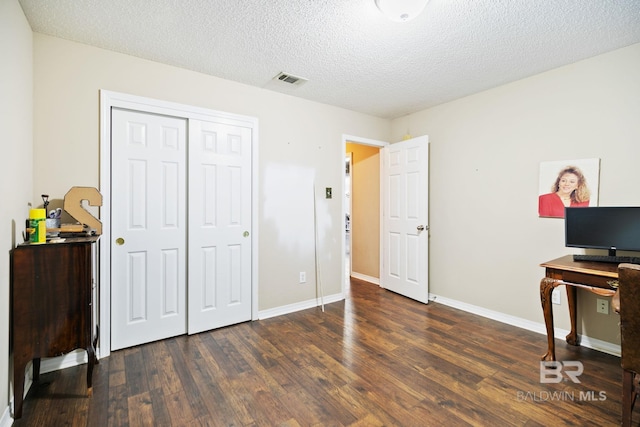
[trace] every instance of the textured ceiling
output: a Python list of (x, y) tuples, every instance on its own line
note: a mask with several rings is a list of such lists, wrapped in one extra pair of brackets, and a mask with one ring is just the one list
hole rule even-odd
[[(371, 0), (19, 0), (33, 31), (83, 43), (268, 89), (385, 118), (394, 118), (635, 43), (640, 42), (640, 0), (430, 0), (422, 15), (410, 22), (401, 23), (390, 21), (380, 14)], [(271, 80), (281, 71), (309, 79), (305, 84), (293, 86)]]

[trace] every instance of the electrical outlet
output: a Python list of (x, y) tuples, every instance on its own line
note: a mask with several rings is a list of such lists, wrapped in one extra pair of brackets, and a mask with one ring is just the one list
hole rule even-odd
[(306, 272), (300, 272), (299, 275), (299, 284), (306, 283)]
[(552, 292), (551, 297), (552, 304), (560, 305), (561, 304), (561, 300), (559, 288), (555, 287)]
[(600, 313), (605, 314), (609, 314), (609, 301), (604, 299), (597, 299), (597, 312)]

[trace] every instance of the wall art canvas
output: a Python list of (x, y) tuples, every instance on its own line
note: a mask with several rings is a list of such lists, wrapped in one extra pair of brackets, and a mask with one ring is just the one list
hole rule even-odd
[(600, 165), (600, 159), (582, 159), (580, 160), (569, 160), (541, 162), (540, 166), (539, 181), (538, 212), (539, 217), (564, 218), (564, 207), (579, 207), (598, 206), (599, 175)]

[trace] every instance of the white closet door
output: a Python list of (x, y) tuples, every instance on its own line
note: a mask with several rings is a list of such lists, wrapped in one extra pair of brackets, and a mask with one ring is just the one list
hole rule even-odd
[(186, 119), (122, 110), (113, 108), (112, 112), (111, 231), (111, 308), (111, 350), (118, 349), (182, 334), (186, 332), (186, 174)]
[(189, 261), (189, 301), (188, 330), (189, 334), (251, 320), (251, 208), (252, 129), (228, 124), (196, 120), (189, 120)]

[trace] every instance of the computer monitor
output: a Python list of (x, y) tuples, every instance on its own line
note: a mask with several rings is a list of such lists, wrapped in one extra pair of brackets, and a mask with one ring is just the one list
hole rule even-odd
[(640, 207), (567, 207), (565, 211), (565, 247), (572, 247), (594, 249), (607, 249), (610, 255), (616, 255), (616, 250), (640, 251)]

